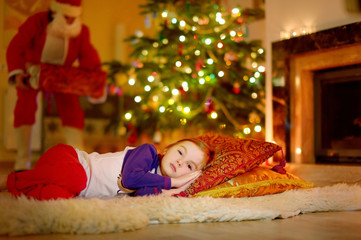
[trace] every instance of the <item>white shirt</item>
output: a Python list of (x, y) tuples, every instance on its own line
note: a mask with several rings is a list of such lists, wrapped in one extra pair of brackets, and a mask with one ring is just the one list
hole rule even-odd
[(83, 151), (75, 149), (77, 153), (79, 161), (82, 165), (86, 173), (87, 177), (87, 185), (85, 189), (80, 192), (79, 196), (87, 198), (96, 197), (110, 197), (115, 196), (120, 192), (117, 182), (120, 173), (122, 168), (124, 158), (128, 150), (135, 148), (133, 147), (126, 147), (123, 151), (119, 152), (111, 153), (100, 154), (95, 152), (89, 154)]

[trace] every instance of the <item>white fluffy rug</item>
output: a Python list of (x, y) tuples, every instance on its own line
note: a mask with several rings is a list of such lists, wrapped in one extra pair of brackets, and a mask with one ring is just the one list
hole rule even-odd
[(24, 198), (15, 199), (6, 194), (0, 194), (0, 235), (8, 235), (13, 236), (17, 235), (63, 233), (91, 234), (130, 231), (142, 228), (150, 224), (202, 222), (238, 221), (251, 220), (261, 220), (292, 217), (302, 213), (307, 213), (323, 211), (348, 211), (361, 209), (361, 186), (357, 185), (337, 184), (336, 185), (302, 190), (292, 190), (279, 194), (258, 197), (222, 199), (218, 198), (185, 198), (152, 196), (148, 197), (121, 197), (109, 199), (79, 199), (48, 201), (37, 201)]

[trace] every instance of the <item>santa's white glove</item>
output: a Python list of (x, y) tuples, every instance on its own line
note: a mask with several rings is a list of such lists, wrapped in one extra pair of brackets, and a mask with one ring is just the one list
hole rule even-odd
[(31, 65), (27, 68), (27, 72), (30, 76), (29, 80), (29, 84), (33, 89), (37, 89), (39, 88), (40, 70), (40, 65)]

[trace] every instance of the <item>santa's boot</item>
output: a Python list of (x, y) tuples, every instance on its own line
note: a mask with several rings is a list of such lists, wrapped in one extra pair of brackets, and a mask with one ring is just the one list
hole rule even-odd
[(84, 150), (84, 149), (83, 130), (77, 128), (66, 126), (64, 126), (63, 129), (64, 137), (65, 135), (66, 144), (70, 145), (80, 150)]
[(31, 168), (31, 141), (32, 129), (32, 125), (25, 125), (15, 128), (15, 133), (17, 145), (17, 153), (14, 168), (15, 171), (26, 170)]

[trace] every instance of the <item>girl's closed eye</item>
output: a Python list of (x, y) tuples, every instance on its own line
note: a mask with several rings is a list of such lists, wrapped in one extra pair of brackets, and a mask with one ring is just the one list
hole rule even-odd
[(193, 169), (192, 165), (188, 163), (187, 166), (191, 171)]
[(178, 152), (182, 157), (183, 154), (181, 150), (178, 150)]

